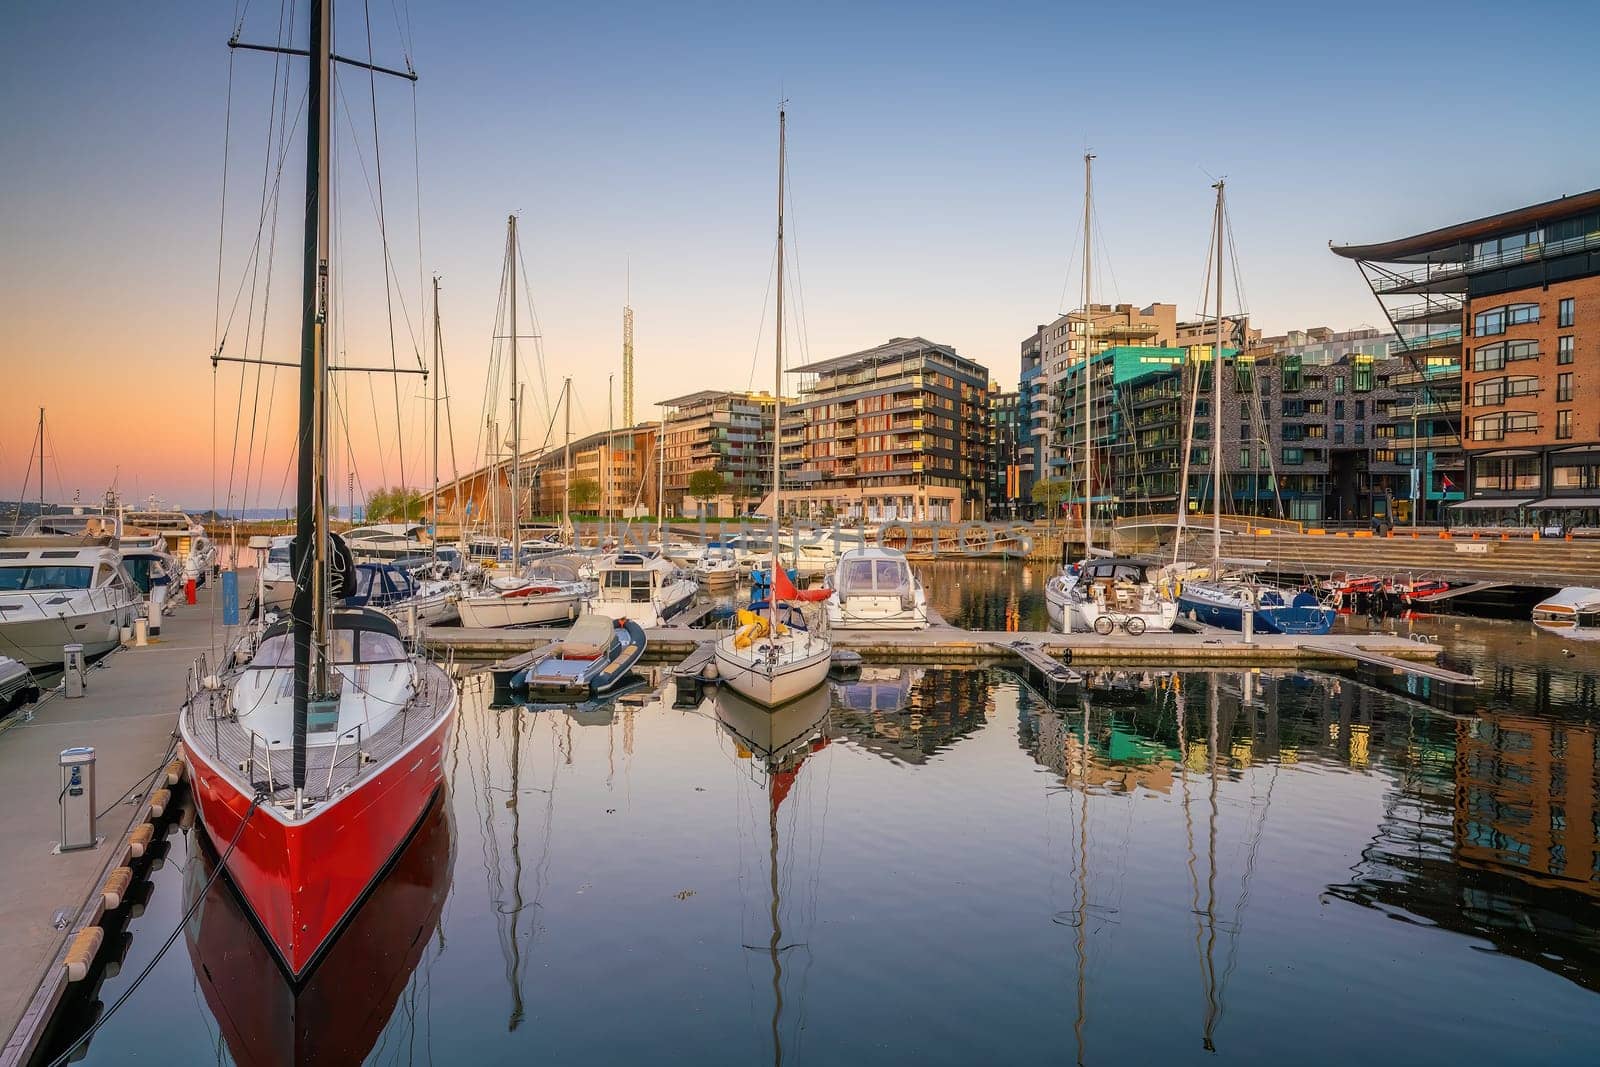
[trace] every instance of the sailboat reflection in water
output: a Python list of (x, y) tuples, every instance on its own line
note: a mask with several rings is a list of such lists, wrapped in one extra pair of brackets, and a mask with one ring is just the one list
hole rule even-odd
[[(334, 944), (302, 983), (290, 982), (270, 945), (258, 934), (246, 905), (226, 879), (212, 878), (219, 857), (205, 834), (194, 834), (193, 858), (185, 871), (185, 907), (194, 909), (184, 933), (196, 980), (233, 1060), (242, 1065), (352, 1064), (364, 1061), (385, 1031), (403, 994), (428, 981), (415, 973), (439, 927), (454, 868), (454, 829), (446, 796), (441, 791), (386, 876), (380, 880)], [(407, 1009), (400, 1017), (416, 1026), (416, 1012)]]
[[(795, 795), (804, 763), (829, 745), (830, 687), (824, 686), (770, 712), (723, 686), (714, 698), (718, 723), (734, 740), (739, 760), (749, 760), (748, 783), (766, 792), (767, 871), (768, 892), (764, 907), (768, 936), (757, 942), (754, 930), (745, 938), (744, 949), (764, 957), (769, 965), (772, 1008), (769, 1022), (774, 1064), (781, 1064), (784, 1057), (784, 1019), (786, 976), (795, 970), (791, 961), (798, 952), (803, 963), (800, 989), (804, 990), (804, 967), (809, 967), (809, 943), (795, 936), (794, 922), (785, 934), (780, 869), (792, 883), (799, 869), (794, 853), (799, 815), (806, 809)], [(787, 800), (789, 856), (780, 858), (779, 815)], [(795, 1040), (799, 1038), (804, 1016), (803, 1005), (793, 1020)], [(809, 857), (813, 867), (820, 862), (820, 833)], [(741, 797), (741, 812), (755, 808), (749, 797)], [(813, 876), (799, 875), (801, 885), (814, 881)], [(740, 886), (755, 882), (744, 878), (741, 870)], [(811, 909), (798, 909), (802, 921)]]

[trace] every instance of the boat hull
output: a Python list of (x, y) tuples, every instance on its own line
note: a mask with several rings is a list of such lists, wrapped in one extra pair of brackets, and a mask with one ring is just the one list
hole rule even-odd
[(568, 622), (578, 615), (582, 607), (581, 598), (576, 592), (542, 597), (462, 597), (456, 604), (462, 626), (472, 628), (500, 628)]
[(238, 844), (224, 862), (228, 874), (289, 975), (296, 978), (306, 974), (418, 824), (443, 781), (443, 755), (458, 706), (454, 694), (449, 708), (410, 744), (347, 791), (296, 819), (265, 803), (250, 813), (251, 799), (205, 749), (191, 739), (184, 719), (184, 745), (199, 817), (220, 855), (238, 834)]
[[(782, 706), (807, 694), (826, 682), (831, 658), (831, 645), (820, 641), (816, 652), (781, 663), (772, 669), (756, 664), (751, 656), (726, 647), (728, 638), (717, 645), (715, 657), (719, 673), (727, 686), (745, 699), (769, 708)], [(758, 647), (765, 639), (754, 642)]]
[[(1325, 607), (1269, 606), (1255, 608), (1253, 628), (1256, 633), (1295, 635), (1327, 635), (1331, 630), (1337, 615), (1333, 608)], [(1242, 605), (1180, 595), (1178, 602), (1179, 614), (1213, 626), (1243, 632)]]
[(85, 657), (99, 656), (120, 646), (122, 626), (131, 626), (138, 611), (137, 606), (130, 604), (73, 615), (24, 619), (0, 623), (0, 650), (31, 668), (62, 666), (63, 646), (70, 643), (82, 644)]

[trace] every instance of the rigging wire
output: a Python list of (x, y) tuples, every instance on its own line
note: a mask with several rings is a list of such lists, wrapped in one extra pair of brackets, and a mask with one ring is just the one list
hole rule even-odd
[(545, 356), (543, 345), (543, 331), (532, 296), (530, 275), (523, 255), (519, 236), (515, 251), (521, 271), (521, 280), (533, 330), (532, 337), (536, 357), (538, 362), (539, 374), (545, 409), (550, 411), (551, 405)]
[(754, 390), (755, 375), (759, 359), (767, 315), (767, 310), (770, 303), (778, 255), (776, 238), (774, 238), (766, 290), (764, 294), (761, 314), (758, 323), (758, 330), (752, 354), (749, 374), (746, 387), (747, 391)]

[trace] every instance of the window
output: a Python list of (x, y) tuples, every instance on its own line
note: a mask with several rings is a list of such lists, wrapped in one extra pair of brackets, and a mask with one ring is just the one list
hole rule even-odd
[(1334, 444), (1343, 444), (1345, 440), (1345, 427), (1342, 423), (1334, 425)]
[[(1345, 403), (1342, 399), (1334, 402), (1334, 419), (1342, 422), (1345, 418)], [(1338, 379), (1340, 382), (1344, 379)]]
[(1471, 439), (1475, 441), (1492, 441), (1502, 439), (1504, 434), (1503, 422), (1504, 416), (1499, 412), (1475, 417), (1472, 422)]
[(1538, 303), (1511, 304), (1507, 311), (1507, 325), (1520, 325), (1540, 322), (1540, 309)]
[(1303, 462), (1304, 454), (1303, 449), (1286, 447), (1282, 451), (1281, 460), (1284, 465), (1299, 465)]
[(1392, 440), (1396, 437), (1396, 428), (1394, 424), (1382, 424), (1374, 427), (1374, 434), (1375, 438)]
[(1557, 380), (1556, 401), (1562, 403), (1572, 401), (1572, 372), (1563, 372), (1558, 375)]
[(1397, 462), (1401, 465), (1410, 466), (1414, 463), (1412, 450), (1402, 450), (1397, 453)]
[(1530, 412), (1509, 412), (1505, 414), (1504, 429), (1505, 434), (1518, 433), (1529, 433), (1538, 431), (1537, 414)]
[(1364, 419), (1366, 414), (1366, 403), (1364, 399), (1359, 399), (1355, 401), (1355, 417), (1358, 419)]
[(1558, 310), (1558, 326), (1564, 328), (1573, 326), (1575, 314), (1575, 298), (1563, 298), (1559, 301)]
[(1287, 358), (1284, 362), (1282, 370), (1282, 389), (1286, 392), (1296, 392), (1302, 389), (1302, 373), (1301, 356), (1295, 355)]
[(1239, 459), (1239, 464), (1240, 468), (1251, 468), (1251, 463), (1253, 450), (1247, 447), (1240, 450)]
[(1370, 356), (1357, 356), (1354, 369), (1353, 389), (1357, 392), (1369, 392), (1373, 387), (1373, 380), (1374, 374), (1372, 361)]
[(1574, 362), (1574, 336), (1565, 334), (1558, 339), (1557, 363), (1561, 365), (1568, 365)]
[(1346, 378), (1342, 375), (1338, 375), (1333, 378), (1333, 390), (1335, 394), (1344, 394), (1346, 387)]
[(1557, 410), (1555, 435), (1557, 439), (1570, 439), (1572, 435), (1572, 411), (1568, 409)]
[(1260, 467), (1265, 468), (1270, 467), (1270, 454), (1268, 449), (1264, 447), (1259, 450), (1258, 462)]
[(1392, 464), (1396, 462), (1396, 452), (1392, 449), (1377, 449), (1374, 453), (1374, 458), (1375, 462)]
[(1361, 445), (1365, 440), (1365, 425), (1357, 423), (1354, 428), (1354, 442)]
[(1490, 371), (1502, 369), (1507, 363), (1540, 358), (1538, 341), (1528, 340), (1506, 341), (1480, 347), (1474, 351), (1473, 364), (1474, 371)]
[(1497, 308), (1492, 310), (1479, 313), (1474, 317), (1474, 335), (1479, 337), (1499, 335), (1505, 333), (1505, 308)]

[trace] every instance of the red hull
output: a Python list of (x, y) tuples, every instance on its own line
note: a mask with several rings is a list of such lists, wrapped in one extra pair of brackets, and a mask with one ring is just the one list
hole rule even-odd
[[(453, 704), (428, 733), (383, 768), (373, 771), (353, 789), (297, 821), (287, 821), (266, 805), (256, 809), (226, 864), (228, 874), (292, 976), (303, 976), (421, 819), (442, 779), (445, 742), (457, 710)], [(199, 814), (215, 847), (222, 853), (233, 839), (252, 800), (197, 747), (185, 745)]]

